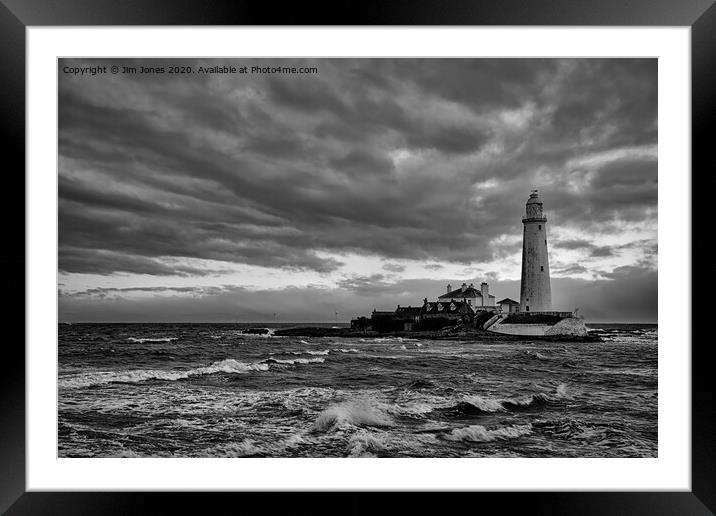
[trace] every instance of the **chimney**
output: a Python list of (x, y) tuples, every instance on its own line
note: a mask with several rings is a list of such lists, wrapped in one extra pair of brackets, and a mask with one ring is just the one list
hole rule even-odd
[(461, 291), (464, 292), (465, 292), (465, 291), (467, 287), (466, 283), (463, 283), (461, 287)]
[(447, 293), (450, 293), (452, 289), (450, 284), (448, 284), (447, 287)]
[(487, 283), (482, 281), (481, 285), (482, 305), (485, 306), (489, 305), (489, 287)]

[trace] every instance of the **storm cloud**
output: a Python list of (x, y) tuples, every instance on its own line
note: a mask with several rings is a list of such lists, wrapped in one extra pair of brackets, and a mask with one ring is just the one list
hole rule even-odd
[[(246, 266), (275, 270), (291, 286), (293, 274), (333, 275), (332, 287), (361, 297), (401, 281), (411, 272), (404, 260), (420, 261), (437, 275), (445, 265), (456, 264), (488, 273), (490, 264), (501, 262), (517, 271), (523, 206), (531, 189), (540, 188), (554, 237), (552, 249), (564, 277), (599, 270), (599, 281), (613, 281), (605, 275), (625, 265), (654, 267), (657, 201), (657, 63), (655, 59), (292, 59), (180, 60), (184, 66), (270, 66), (316, 67), (317, 74), (128, 74), (79, 76), (61, 72), (66, 65), (167, 66), (171, 60), (60, 60), (59, 64), (59, 257), (60, 278), (129, 278), (196, 278), (196, 282)], [(378, 257), (384, 265), (371, 273), (346, 270), (347, 256)], [(654, 241), (627, 250), (631, 240)], [(80, 299), (61, 297), (62, 309)]]

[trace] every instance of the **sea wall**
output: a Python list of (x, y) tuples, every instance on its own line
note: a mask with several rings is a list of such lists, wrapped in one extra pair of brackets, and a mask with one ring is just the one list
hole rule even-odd
[(583, 337), (587, 336), (587, 329), (583, 318), (567, 317), (554, 324), (530, 324), (518, 323), (518, 324), (498, 322), (486, 330), (490, 332), (512, 335), (523, 336), (576, 336)]

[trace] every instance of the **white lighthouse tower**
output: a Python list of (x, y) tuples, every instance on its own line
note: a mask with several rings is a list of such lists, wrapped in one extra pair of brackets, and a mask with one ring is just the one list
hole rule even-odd
[(540, 312), (552, 310), (551, 297), (551, 290), (547, 242), (547, 219), (544, 215), (542, 202), (538, 195), (537, 190), (533, 190), (526, 204), (526, 214), (522, 220), (524, 225), (520, 303), (520, 312)]

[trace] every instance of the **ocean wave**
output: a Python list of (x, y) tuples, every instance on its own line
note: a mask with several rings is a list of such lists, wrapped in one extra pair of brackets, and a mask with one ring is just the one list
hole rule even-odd
[(389, 413), (387, 407), (376, 402), (365, 400), (350, 400), (332, 405), (319, 414), (313, 426), (314, 430), (323, 431), (345, 428), (349, 426), (367, 426), (386, 427), (393, 426), (394, 422)]
[(406, 338), (402, 337), (378, 337), (374, 338), (366, 339), (364, 338), (358, 339), (362, 342), (377, 342), (382, 343), (401, 342), (415, 342), (419, 339)]
[(353, 348), (347, 348), (349, 349), (343, 348), (333, 348), (329, 351), (335, 352), (346, 353), (359, 353), (361, 352), (357, 349)]
[(553, 357), (543, 354), (538, 351), (528, 350), (524, 350), (519, 353), (523, 356), (525, 356), (542, 361), (543, 360), (549, 360), (553, 359)]
[(285, 359), (279, 359), (269, 358), (262, 362), (265, 363), (275, 363), (287, 365), (304, 364), (317, 363), (321, 363), (325, 362), (325, 358), (307, 358)]
[(518, 438), (532, 433), (532, 425), (528, 423), (525, 425), (516, 425), (493, 429), (489, 429), (480, 425), (474, 425), (454, 430), (448, 434), (442, 435), (446, 440), (455, 441), (484, 442), (489, 442), (497, 440), (504, 440)]
[(377, 457), (376, 453), (381, 453), (386, 451), (388, 447), (384, 436), (370, 433), (364, 430), (361, 430), (352, 436), (348, 443), (349, 456), (354, 457)]
[(497, 398), (485, 397), (477, 395), (469, 395), (463, 396), (459, 402), (455, 405), (447, 407), (439, 407), (439, 409), (455, 412), (468, 415), (484, 413), (493, 413), (508, 410), (518, 410), (537, 407), (548, 403), (573, 398), (569, 392), (566, 384), (563, 383), (558, 385), (553, 393), (536, 393), (506, 398)]
[(264, 452), (262, 449), (255, 445), (254, 441), (250, 440), (246, 440), (239, 443), (229, 443), (205, 450), (198, 456), (205, 457), (225, 457), (232, 458), (256, 456)]
[(413, 380), (407, 385), (407, 389), (415, 390), (426, 389), (435, 387), (435, 383), (432, 381), (425, 378), (418, 378)]
[(537, 431), (560, 439), (571, 440), (600, 441), (606, 439), (609, 434), (620, 433), (615, 429), (605, 425), (601, 426), (592, 425), (579, 420), (568, 418), (563, 419), (544, 421), (535, 421), (534, 426)]
[(461, 403), (465, 403), (481, 412), (491, 412), (504, 411), (503, 401), (496, 399), (489, 398), (476, 395), (471, 395), (465, 397)]
[(156, 380), (173, 381), (186, 379), (192, 376), (211, 374), (222, 372), (227, 373), (245, 373), (253, 371), (266, 371), (270, 368), (268, 363), (248, 363), (240, 362), (234, 359), (226, 359), (207, 366), (183, 371), (157, 370), (102, 371), (87, 373), (74, 374), (59, 378), (58, 384), (60, 388), (78, 388), (111, 383), (136, 383), (149, 380)]
[(178, 339), (178, 337), (128, 337), (127, 340), (138, 343), (153, 342), (170, 342)]

